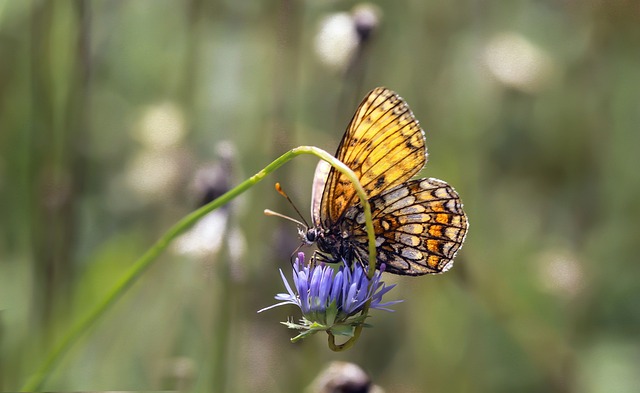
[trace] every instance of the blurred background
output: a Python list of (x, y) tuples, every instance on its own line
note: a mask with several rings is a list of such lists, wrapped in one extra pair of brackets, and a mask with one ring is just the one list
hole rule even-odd
[(283, 288), (277, 268), (289, 273), (289, 257), (299, 243), (295, 224), (262, 213), (266, 207), (292, 216), (296, 214), (272, 188), (278, 180), (307, 217), (315, 158), (302, 155), (182, 236), (72, 348), (45, 383), (44, 390), (158, 390), (303, 392), (332, 360), (358, 364), (386, 392), (640, 392), (640, 262), (640, 178), (638, 160), (640, 141), (640, 4), (634, 0), (396, 1), (360, 2), (348, 1), (34, 1), (0, 3), (0, 390), (18, 390), (70, 327), (97, 304), (150, 245), (179, 218), (262, 169), (280, 154), (298, 145), (314, 145), (333, 153), (359, 101), (372, 87), (387, 86), (406, 99), (426, 132), (430, 161), (421, 175), (447, 180), (460, 194), (470, 221), (470, 232), (452, 270), (443, 275), (416, 278), (387, 276), (386, 282), (399, 284), (386, 299), (406, 299), (391, 313), (376, 311), (356, 347), (343, 353), (330, 352), (323, 333), (292, 345), (293, 332), (278, 323), (300, 312), (289, 306), (258, 314)]

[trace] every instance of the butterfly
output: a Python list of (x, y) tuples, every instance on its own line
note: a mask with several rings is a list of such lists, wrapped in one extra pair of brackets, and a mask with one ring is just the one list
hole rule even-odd
[[(459, 197), (455, 190), (444, 181), (432, 178), (410, 179), (426, 165), (427, 153), (424, 132), (405, 101), (391, 90), (380, 87), (368, 93), (357, 109), (340, 143), (335, 156), (355, 173), (368, 198), (371, 208), (377, 255), (377, 269), (384, 263), (386, 273), (415, 276), (445, 272), (452, 266), (454, 257), (464, 242), (468, 227), (468, 220)], [(368, 264), (368, 239), (365, 227), (364, 211), (353, 185), (347, 177), (324, 161), (320, 161), (314, 174), (311, 209), (313, 226), (301, 234), (307, 244), (316, 243), (320, 259), (329, 262), (360, 263), (363, 267)]]

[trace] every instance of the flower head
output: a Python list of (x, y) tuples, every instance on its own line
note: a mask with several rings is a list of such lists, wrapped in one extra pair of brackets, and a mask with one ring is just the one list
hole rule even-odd
[(301, 309), (303, 316), (299, 325), (292, 322), (282, 322), (287, 326), (304, 332), (291, 340), (294, 341), (319, 331), (329, 331), (335, 335), (351, 336), (355, 327), (364, 324), (365, 315), (357, 315), (364, 309), (366, 302), (371, 301), (370, 308), (394, 311), (387, 307), (402, 301), (381, 302), (383, 295), (390, 291), (395, 285), (388, 286), (380, 279), (384, 266), (380, 270), (375, 272), (374, 277), (370, 280), (361, 265), (355, 263), (349, 266), (343, 264), (336, 272), (331, 265), (321, 263), (314, 265), (306, 265), (304, 253), (300, 252), (293, 265), (293, 280), (295, 291), (290, 285), (281, 269), (280, 273), (288, 293), (279, 293), (274, 297), (281, 302), (259, 310), (261, 312), (281, 305), (290, 304), (296, 305)]

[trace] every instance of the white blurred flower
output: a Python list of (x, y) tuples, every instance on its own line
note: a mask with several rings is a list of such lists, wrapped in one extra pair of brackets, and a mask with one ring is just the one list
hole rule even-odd
[(180, 155), (176, 152), (145, 150), (141, 150), (134, 158), (127, 169), (126, 176), (126, 182), (128, 186), (145, 199), (158, 200), (166, 198), (167, 194), (175, 189), (181, 180), (181, 172), (182, 164)]
[(359, 52), (359, 46), (364, 47), (378, 27), (382, 16), (381, 8), (371, 3), (360, 3), (353, 7), (350, 13), (346, 12), (339, 12), (324, 17), (321, 21), (315, 39), (315, 50), (318, 57), (323, 64), (336, 71), (346, 71), (356, 59)]
[(189, 157), (180, 146), (186, 134), (186, 129), (184, 115), (180, 108), (170, 102), (166, 102), (150, 106), (143, 111), (132, 132), (133, 137), (142, 145), (128, 163), (124, 177), (127, 186), (145, 201), (158, 201), (165, 198), (179, 187), (183, 180), (181, 174), (188, 165)]
[(584, 285), (584, 276), (583, 269), (576, 257), (568, 252), (564, 251), (548, 251), (540, 256), (538, 263), (538, 274), (539, 282), (543, 290), (553, 294), (569, 298), (578, 294)]
[(340, 12), (327, 16), (321, 21), (320, 26), (315, 38), (315, 50), (321, 62), (332, 69), (339, 70), (343, 70), (347, 68), (351, 61), (359, 44), (359, 37), (352, 16), (346, 12)]
[(534, 93), (545, 87), (548, 83), (554, 67), (551, 57), (543, 50), (524, 37), (514, 33), (503, 33), (490, 40), (484, 51), (483, 60), (491, 74), (502, 84), (529, 93)]
[(382, 16), (382, 10), (376, 5), (368, 3), (361, 3), (354, 7), (351, 12), (351, 16), (356, 30), (359, 36), (360, 44), (363, 44), (378, 27)]
[[(237, 208), (242, 206), (242, 199), (240, 198), (206, 215), (184, 234), (178, 238), (174, 244), (174, 251), (179, 254), (197, 258), (203, 258), (217, 255), (221, 251), (222, 247), (226, 246), (232, 277), (239, 280), (244, 274), (240, 263), (246, 251), (246, 242), (243, 232), (233, 223), (232, 214)], [(215, 147), (217, 161), (203, 166), (195, 172), (192, 186), (193, 192), (197, 197), (199, 205), (204, 205), (219, 197), (231, 189), (235, 179), (236, 148), (230, 141), (220, 141)]]
[(247, 243), (243, 232), (236, 226), (230, 223), (229, 211), (225, 209), (217, 209), (202, 218), (191, 228), (174, 242), (173, 250), (176, 254), (187, 256), (193, 258), (199, 258), (211, 261), (210, 257), (216, 257), (225, 245), (228, 257), (225, 261), (229, 263), (230, 275), (235, 281), (241, 281), (245, 275), (245, 271), (243, 267), (242, 262), (247, 250)]
[(319, 374), (307, 389), (306, 392), (311, 393), (323, 393), (349, 391), (360, 391), (372, 393), (385, 393), (382, 388), (373, 384), (368, 374), (361, 368), (357, 365), (353, 363), (338, 361), (333, 361), (323, 370)]
[(228, 218), (228, 214), (226, 210), (218, 209), (205, 216), (201, 219), (186, 233), (176, 240), (175, 249), (178, 254), (189, 255), (195, 257), (204, 257), (208, 255), (215, 254), (219, 251), (226, 234)]
[(135, 133), (136, 138), (146, 147), (152, 149), (164, 149), (178, 145), (183, 139), (186, 133), (185, 121), (183, 113), (177, 106), (168, 102), (149, 107), (143, 114)]

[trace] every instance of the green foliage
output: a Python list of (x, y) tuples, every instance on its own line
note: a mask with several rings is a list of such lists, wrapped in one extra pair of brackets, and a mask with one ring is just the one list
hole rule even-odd
[[(347, 70), (327, 67), (315, 53), (320, 21), (334, 12), (351, 10), (355, 2), (300, 2), (154, 1), (0, 2), (0, 390), (18, 390), (71, 327), (118, 281), (139, 255), (204, 198), (195, 180), (197, 169), (226, 158), (223, 140), (236, 146), (230, 166), (216, 184), (236, 185), (293, 146), (314, 145), (333, 152), (360, 98), (373, 87), (386, 86), (403, 95), (426, 131), (430, 160), (422, 175), (445, 179), (459, 191), (470, 220), (469, 234), (452, 270), (438, 277), (387, 277), (401, 303), (394, 314), (376, 313), (361, 340), (339, 359), (357, 362), (388, 392), (638, 392), (640, 265), (636, 260), (640, 227), (640, 177), (637, 172), (640, 114), (640, 25), (634, 1), (376, 1), (380, 25)], [(335, 355), (320, 334), (294, 345), (277, 321), (287, 320), (289, 310), (257, 314), (281, 288), (277, 267), (286, 267), (298, 242), (295, 225), (262, 215), (265, 207), (294, 215), (269, 184), (279, 180), (303, 212), (307, 212), (314, 160), (298, 158), (229, 206), (206, 253), (195, 256), (176, 244), (75, 345), (43, 387), (46, 391), (109, 390), (301, 391)]]

